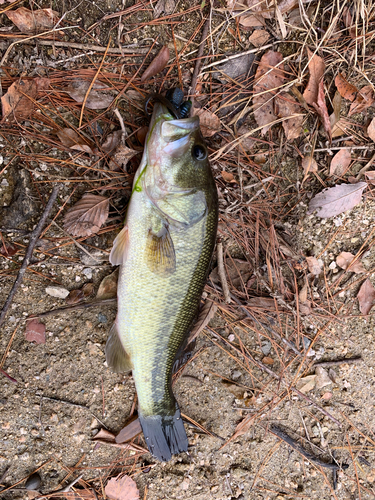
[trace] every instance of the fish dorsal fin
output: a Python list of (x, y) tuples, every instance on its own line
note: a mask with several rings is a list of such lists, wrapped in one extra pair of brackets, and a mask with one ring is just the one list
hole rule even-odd
[(124, 349), (120, 340), (116, 324), (117, 319), (110, 330), (105, 349), (106, 359), (108, 366), (113, 372), (118, 373), (126, 373), (132, 370), (133, 368), (130, 357), (129, 356)]
[(174, 273), (176, 268), (176, 258), (174, 246), (168, 226), (164, 223), (159, 230), (155, 230), (155, 228), (150, 228), (148, 233), (145, 252), (146, 261), (149, 269), (157, 275), (167, 277)]
[(125, 262), (127, 257), (128, 251), (129, 233), (127, 224), (124, 227), (115, 239), (113, 245), (110, 255), (109, 260), (112, 265), (123, 265)]

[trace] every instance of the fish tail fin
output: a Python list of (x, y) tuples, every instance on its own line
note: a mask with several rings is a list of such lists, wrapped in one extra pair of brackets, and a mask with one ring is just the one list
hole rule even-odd
[(154, 415), (144, 416), (139, 412), (139, 419), (146, 441), (148, 448), (152, 455), (161, 461), (169, 461), (173, 454), (177, 454), (188, 450), (188, 441), (182, 418), (178, 407), (174, 414), (166, 415)]

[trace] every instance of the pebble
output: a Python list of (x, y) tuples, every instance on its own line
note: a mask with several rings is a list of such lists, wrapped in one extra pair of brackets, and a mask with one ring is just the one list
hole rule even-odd
[(229, 342), (233, 342), (235, 340), (235, 336), (234, 334), (230, 334), (228, 337), (228, 340)]
[(270, 353), (271, 349), (271, 342), (265, 342), (262, 344), (261, 351), (262, 351), (264, 355), (268, 355)]
[(106, 316), (104, 314), (100, 313), (98, 315), (98, 319), (100, 323), (107, 323), (107, 321), (108, 321)]
[(82, 272), (83, 272), (83, 273), (87, 278), (87, 279), (91, 280), (93, 275), (93, 271), (92, 268), (84, 268)]
[(53, 297), (57, 298), (64, 299), (69, 295), (69, 291), (66, 289), (62, 287), (58, 286), (47, 286), (45, 290), (47, 294)]
[(242, 375), (242, 373), (240, 371), (236, 370), (234, 372), (233, 370), (232, 376), (232, 380), (237, 381)]
[(34, 474), (30, 475), (26, 481), (25, 485), (25, 489), (28, 490), (38, 490), (41, 484), (41, 479), (38, 473), (32, 473)]

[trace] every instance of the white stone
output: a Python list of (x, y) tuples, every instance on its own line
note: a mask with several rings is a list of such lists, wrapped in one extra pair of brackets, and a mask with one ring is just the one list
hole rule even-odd
[(57, 298), (64, 299), (69, 295), (69, 291), (66, 289), (62, 287), (58, 286), (47, 286), (45, 290), (47, 294), (53, 297)]

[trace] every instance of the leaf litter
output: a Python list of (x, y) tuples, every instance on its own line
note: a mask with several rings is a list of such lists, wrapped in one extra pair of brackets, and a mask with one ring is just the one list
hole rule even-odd
[(362, 198), (362, 193), (367, 186), (367, 182), (360, 182), (356, 184), (342, 184), (326, 189), (312, 198), (309, 204), (308, 213), (309, 214), (313, 213), (316, 209), (316, 216), (324, 218), (334, 217), (348, 210), (350, 210), (360, 203)]
[(108, 218), (109, 210), (109, 199), (105, 197), (96, 195), (87, 192), (74, 206), (69, 209), (64, 218), (64, 229), (73, 236), (88, 236), (97, 233)]

